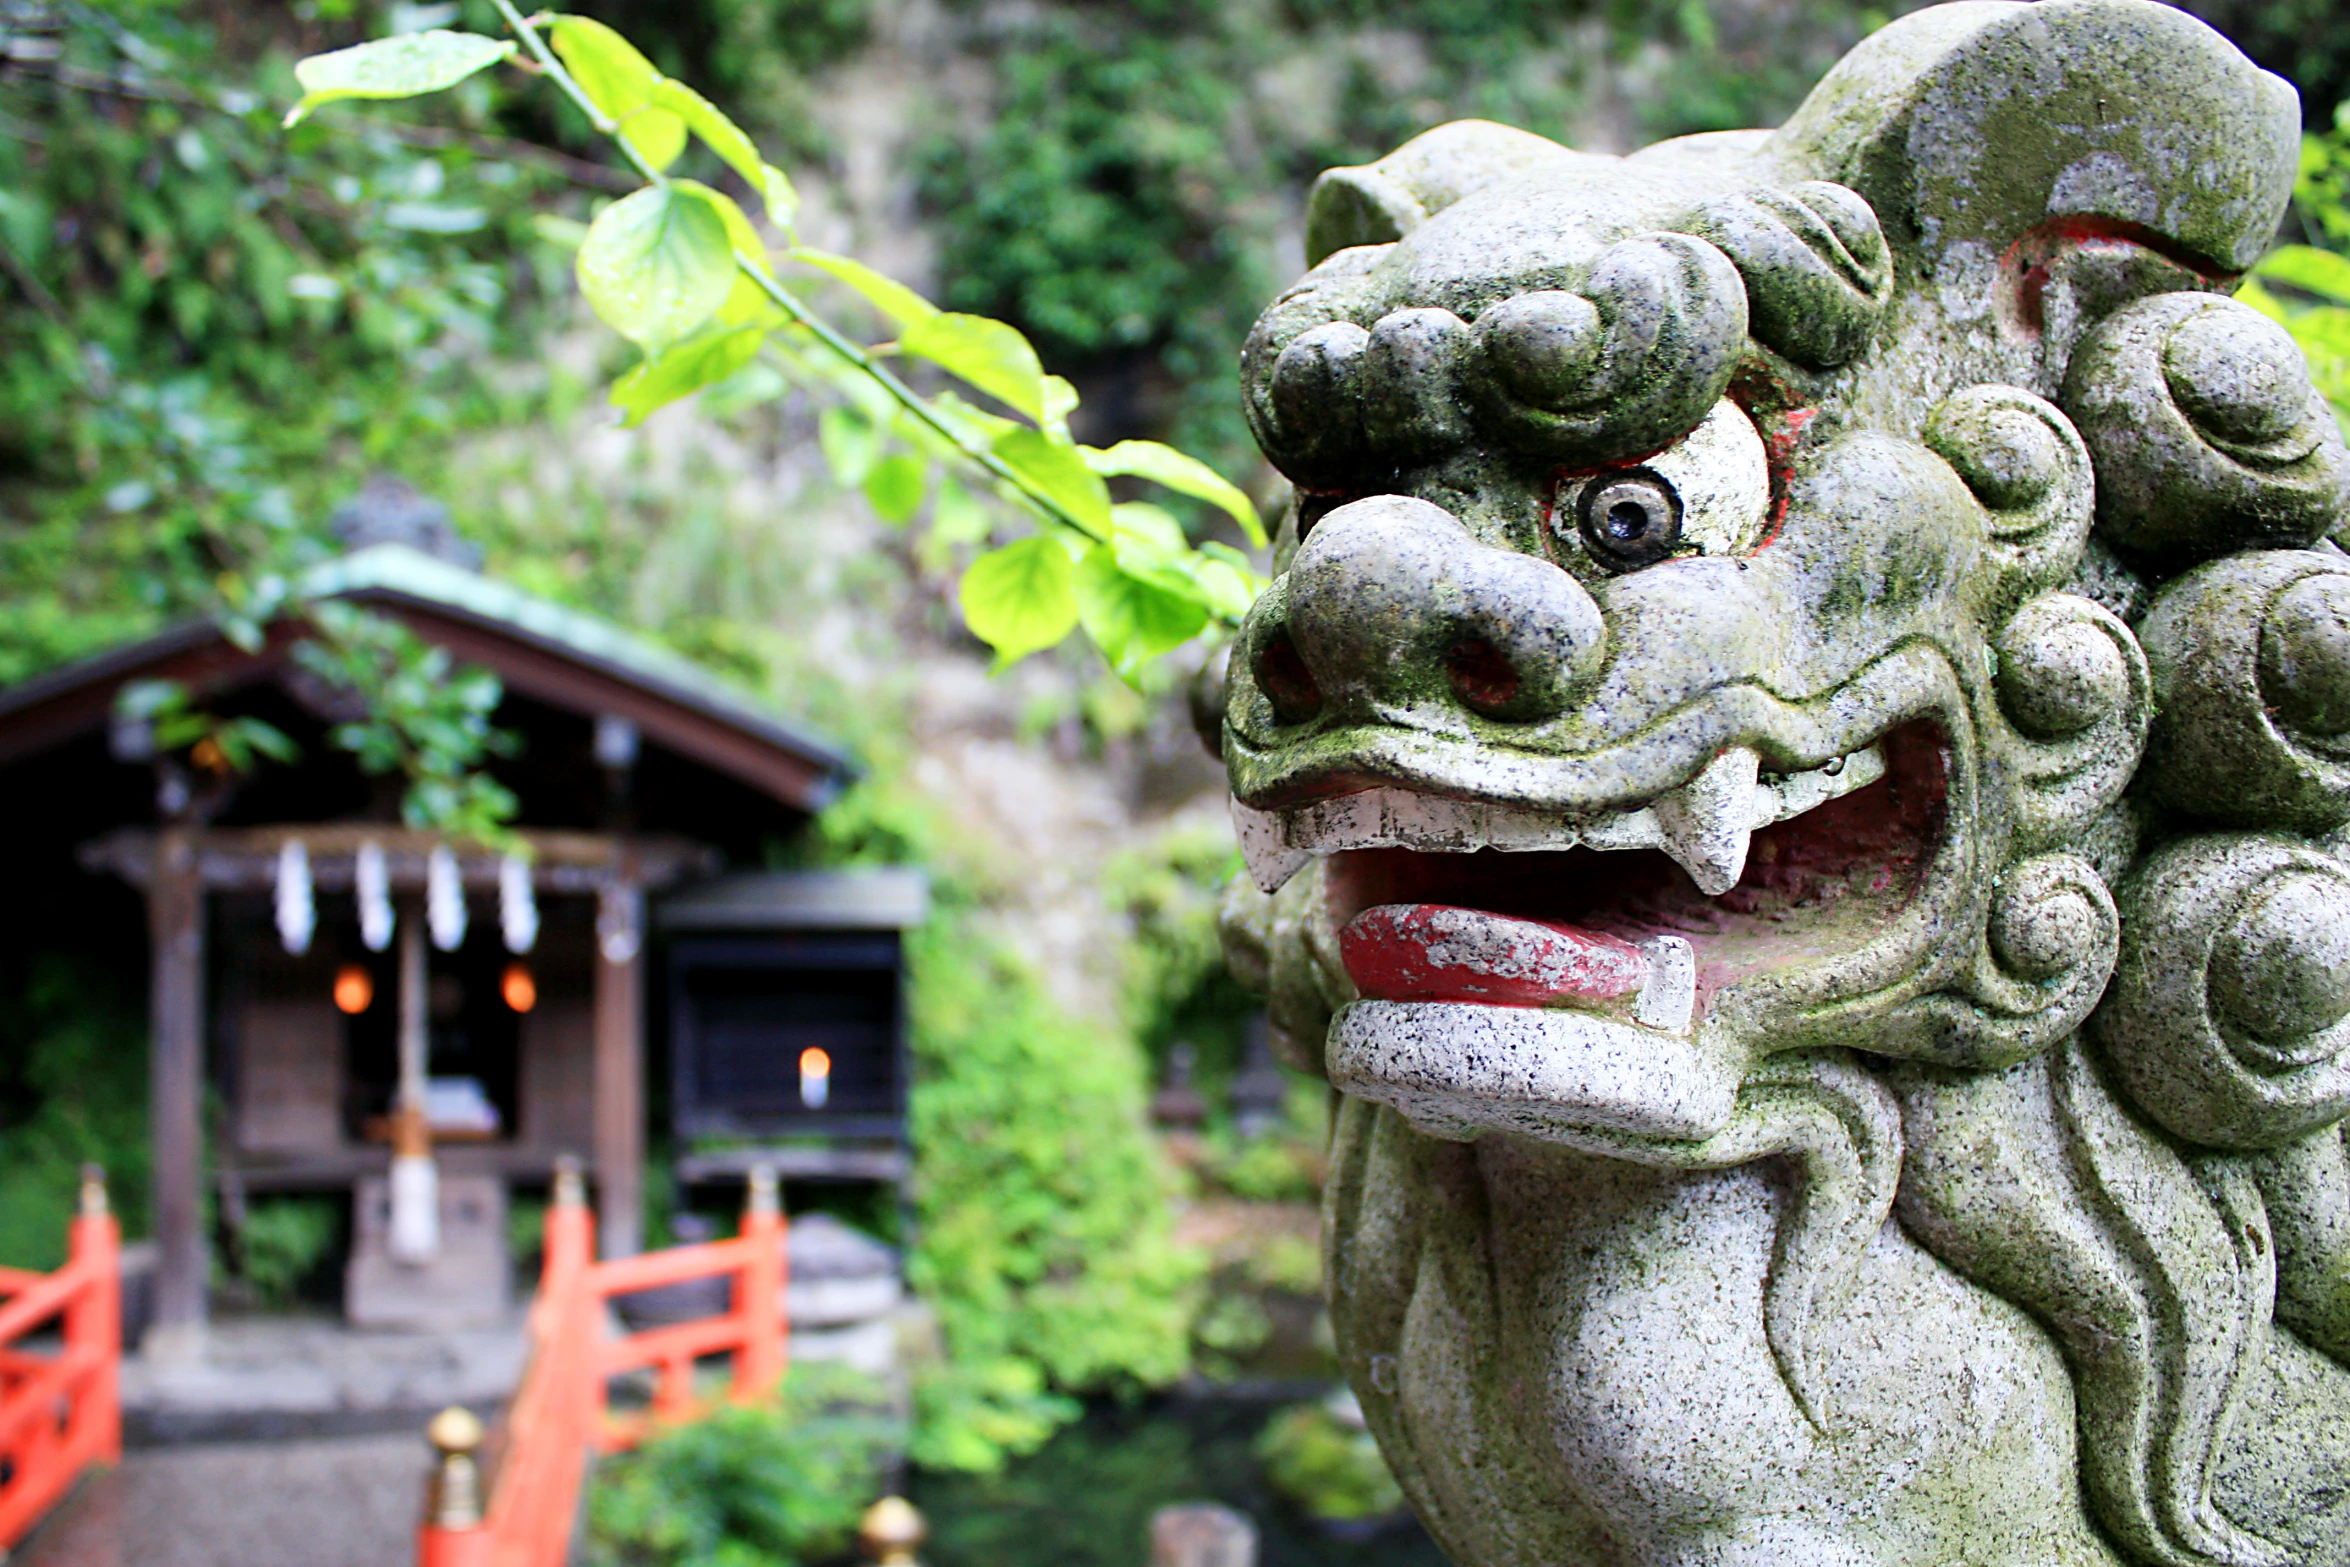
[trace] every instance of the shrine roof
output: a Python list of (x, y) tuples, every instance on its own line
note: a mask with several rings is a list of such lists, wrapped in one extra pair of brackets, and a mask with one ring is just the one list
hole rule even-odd
[[(360, 604), (391, 616), (462, 661), (496, 673), (509, 691), (582, 714), (626, 719), (648, 740), (805, 812), (823, 808), (858, 771), (842, 747), (787, 719), (744, 688), (626, 629), (397, 543), (377, 543), (321, 563), (302, 578), (295, 600), (334, 599)], [(0, 690), (0, 766), (107, 725), (119, 687), (136, 679), (177, 679), (200, 696), (225, 692), (289, 672), (291, 649), (310, 629), (297, 608), (270, 624), (258, 649), (239, 649), (210, 618), (193, 619)]]

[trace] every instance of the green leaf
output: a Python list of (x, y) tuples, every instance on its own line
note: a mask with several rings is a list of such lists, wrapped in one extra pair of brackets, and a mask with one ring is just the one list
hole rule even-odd
[(727, 299), (737, 271), (725, 221), (705, 191), (681, 182), (668, 187), (648, 187), (618, 201), (595, 218), (577, 258), (577, 273), (583, 293), (600, 318), (654, 354), (701, 326)]
[(834, 405), (823, 410), (819, 417), (819, 445), (835, 480), (846, 489), (861, 486), (873, 469), (879, 456), (881, 432), (874, 424), (854, 410)]
[(1147, 503), (1120, 503), (1112, 508), (1113, 520), (1119, 540), (1148, 544), (1164, 555), (1180, 555), (1188, 552), (1189, 546), (1178, 521), (1161, 507)]
[(1199, 559), (1185, 543), (1178, 522), (1160, 508), (1143, 503), (1131, 503), (1114, 507), (1115, 533), (1110, 541), (1122, 571), (1140, 580), (1151, 582), (1171, 593), (1200, 600), (1203, 596), (1194, 576)]
[(930, 540), (941, 547), (985, 541), (991, 530), (991, 519), (985, 507), (966, 489), (950, 477), (942, 476), (937, 488), (930, 531)]
[[(766, 328), (779, 327), (787, 319), (763, 290), (758, 279), (771, 277), (764, 240), (733, 198), (693, 180), (675, 180), (675, 186), (701, 195), (722, 216), (738, 265), (726, 299), (716, 316), (720, 323), (729, 326), (753, 324)], [(756, 277), (747, 274), (739, 264), (747, 258)]]
[(1067, 425), (1068, 416), (1079, 404), (1079, 396), (1073, 385), (1064, 378), (1056, 375), (1046, 375), (1043, 381), (1044, 416), (1041, 425), (1061, 441), (1071, 440)]
[(969, 629), (996, 650), (999, 670), (1034, 652), (1057, 644), (1078, 624), (1079, 612), (1073, 587), (1074, 567), (1067, 550), (1053, 537), (1039, 533), (978, 557), (964, 575), (958, 595)]
[(748, 326), (700, 335), (679, 344), (637, 366), (616, 383), (608, 401), (626, 414), (625, 424), (632, 427), (663, 406), (733, 376), (753, 360), (766, 336), (763, 328)]
[(401, 99), (443, 90), (514, 54), (516, 44), (473, 34), (437, 29), (372, 41), (299, 61), (293, 69), (305, 94), (286, 116), (284, 126), (291, 128), (322, 104), (345, 99)]
[(1040, 424), (1044, 421), (1043, 373), (1035, 351), (1024, 336), (1010, 325), (988, 318), (956, 313), (941, 313), (918, 322), (901, 333), (898, 351), (926, 359)]
[(639, 154), (654, 172), (665, 171), (683, 151), (687, 142), (686, 125), (679, 117), (663, 108), (647, 107), (633, 112), (620, 124), (619, 133)]
[(1144, 478), (1219, 507), (1234, 518), (1252, 544), (1262, 548), (1268, 542), (1255, 508), (1245, 493), (1199, 460), (1156, 441), (1124, 440), (1105, 451), (1083, 447), (1086, 462), (1095, 473), (1105, 476), (1128, 476)]
[(1246, 559), (1226, 546), (1211, 541), (1202, 546), (1192, 563), (1192, 575), (1211, 612), (1229, 624), (1239, 625), (1267, 584), (1251, 568)]
[(2350, 257), (2305, 245), (2282, 245), (2273, 250), (2253, 269), (2258, 277), (2312, 294), (2335, 304), (2350, 305)]
[(1205, 627), (1209, 612), (1198, 600), (1128, 573), (1114, 548), (1103, 544), (1088, 552), (1075, 571), (1074, 592), (1081, 623), (1116, 671), (1131, 682), (1143, 663), (1185, 643)]
[(798, 200), (787, 178), (763, 160), (751, 138), (720, 110), (692, 88), (671, 78), (658, 78), (651, 88), (651, 102), (674, 116), (738, 174), (767, 207), (770, 219), (780, 227), (790, 224)]
[(591, 102), (617, 123), (651, 104), (655, 88), (663, 78), (642, 53), (609, 26), (582, 15), (557, 15), (549, 21), (549, 35), (555, 52)]
[(1058, 442), (1042, 431), (1016, 426), (992, 442), (992, 451), (1036, 493), (1044, 497), (1075, 525), (1099, 540), (1111, 535), (1112, 515), (1108, 492), (1101, 479), (1088, 468), (1075, 447)]
[(863, 488), (869, 503), (884, 520), (894, 525), (904, 525), (919, 510), (925, 495), (928, 465), (917, 455), (901, 452), (884, 458), (872, 467), (865, 479)]
[(770, 164), (762, 164), (759, 184), (772, 221), (780, 227), (788, 229), (796, 216), (799, 200), (795, 187), (784, 171)]
[(788, 253), (790, 259), (822, 271), (852, 288), (902, 332), (940, 314), (937, 308), (911, 289), (853, 259), (799, 246)]

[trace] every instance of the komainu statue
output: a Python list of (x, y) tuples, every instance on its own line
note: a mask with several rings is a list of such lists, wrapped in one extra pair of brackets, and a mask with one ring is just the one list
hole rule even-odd
[(1272, 583), (1231, 650), (1219, 731), (1250, 871), (1226, 906), (1227, 946), (1295, 1056), (1338, 1095), (1326, 1212), (1328, 1288), (1343, 1366), (1413, 1504), (1461, 1567), (2350, 1564), (2350, 554), (2350, 454), (2292, 339), (2229, 292), (2274, 237), (2297, 167), (2295, 95), (2190, 16), (2143, 0), (1970, 0), (1909, 14), (1858, 46), (1779, 130), (1695, 135), (1616, 159), (1477, 121), (1447, 125), (1314, 188), (1307, 274), (1260, 318), (1242, 362), (1247, 414), (1296, 493)]

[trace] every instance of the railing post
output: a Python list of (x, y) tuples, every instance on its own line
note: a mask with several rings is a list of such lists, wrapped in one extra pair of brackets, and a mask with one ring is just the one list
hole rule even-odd
[(484, 1526), (484, 1496), (476, 1453), (485, 1435), (478, 1419), (460, 1406), (450, 1406), (429, 1423), (426, 1436), (436, 1450), (435, 1468), (428, 1482), (424, 1518), (418, 1534), (418, 1567), (488, 1567), (495, 1536)]
[(592, 1217), (586, 1206), (580, 1164), (575, 1156), (565, 1155), (556, 1160), (550, 1206), (547, 1213), (543, 1241), (542, 1298), (554, 1298), (559, 1280), (568, 1280), (589, 1265), (593, 1257)]
[(747, 1260), (737, 1278), (734, 1305), (744, 1337), (735, 1364), (734, 1395), (738, 1402), (748, 1402), (768, 1394), (785, 1371), (786, 1333), (782, 1304), (788, 1273), (788, 1249), (776, 1173), (771, 1165), (759, 1164), (750, 1171), (742, 1229)]
[(585, 1275), (593, 1267), (596, 1249), (594, 1214), (587, 1205), (579, 1160), (567, 1154), (556, 1161), (554, 1187), (545, 1227), (541, 1306), (549, 1327), (540, 1347), (563, 1371), (552, 1398), (558, 1405), (578, 1407), (577, 1424), (582, 1432), (599, 1430), (606, 1411), (606, 1389), (602, 1377), (593, 1372), (594, 1345), (600, 1336), (602, 1300), (586, 1287)]
[(917, 1550), (927, 1537), (927, 1525), (919, 1511), (904, 1498), (892, 1495), (883, 1497), (868, 1508), (862, 1517), (857, 1541), (861, 1554), (879, 1567), (920, 1567)]
[(77, 1443), (88, 1460), (112, 1464), (121, 1460), (119, 1373), (121, 1348), (120, 1251), (118, 1223), (110, 1212), (103, 1168), (91, 1163), (82, 1167), (78, 1210), (69, 1235), (69, 1266), (86, 1280), (63, 1315), (66, 1353), (91, 1363), (74, 1414)]

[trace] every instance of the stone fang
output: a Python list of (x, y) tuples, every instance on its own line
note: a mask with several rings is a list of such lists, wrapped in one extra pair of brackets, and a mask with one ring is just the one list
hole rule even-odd
[(1658, 797), (1652, 807), (1662, 850), (1676, 861), (1708, 897), (1718, 896), (1734, 887), (1741, 876), (1750, 846), (1759, 773), (1759, 759), (1751, 749), (1742, 746), (1726, 749), (1688, 782)]

